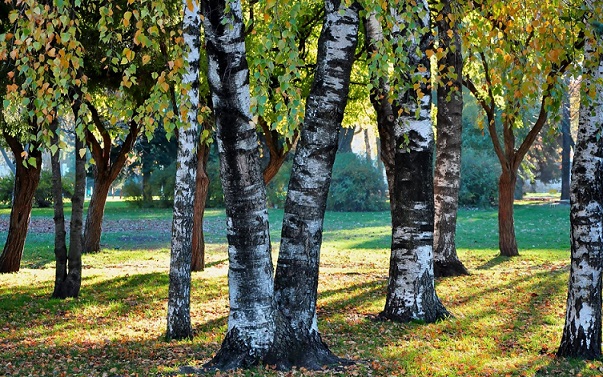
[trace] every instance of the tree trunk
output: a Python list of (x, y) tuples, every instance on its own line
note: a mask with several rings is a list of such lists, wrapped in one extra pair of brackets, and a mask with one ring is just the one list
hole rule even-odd
[(341, 133), (339, 131), (338, 150), (341, 153), (352, 153), (352, 144), (355, 133), (355, 128), (346, 127), (342, 127)]
[(207, 164), (209, 153), (209, 147), (203, 140), (198, 144), (197, 157), (197, 171), (195, 185), (195, 191), (192, 238), (192, 258), (191, 271), (203, 271), (205, 267), (205, 246), (203, 224), (204, 211), (205, 211), (210, 181), (207, 172)]
[(199, 68), (200, 34), (201, 22), (199, 4), (196, 0), (184, 0), (183, 36), (185, 44), (185, 58), (187, 62), (187, 72), (183, 77), (182, 84), (188, 91), (182, 100), (181, 107), (187, 111), (187, 128), (179, 128), (178, 137), (177, 164), (174, 196), (169, 283), (166, 339), (188, 339), (193, 338), (190, 314), (190, 301), (191, 279), (193, 217), (195, 206), (189, 205), (195, 201), (197, 164), (197, 154), (193, 153), (197, 144), (199, 125), (198, 119), (199, 105)]
[(208, 75), (217, 129), (216, 136), (220, 159), (221, 178), (225, 201), (228, 239), (229, 269), (228, 277), (230, 310), (227, 333), (220, 350), (208, 366), (221, 369), (229, 369), (246, 367), (259, 363), (269, 348), (274, 337), (273, 274), (265, 188), (259, 162), (258, 142), (255, 127), (251, 120), (250, 107), (249, 76), (244, 39), (244, 25), (240, 1), (209, 0), (202, 3), (203, 19), (208, 59)]
[(58, 287), (55, 284), (55, 292), (52, 296), (57, 298), (78, 297), (81, 286), (82, 270), (82, 235), (83, 213), (85, 192), (86, 176), (86, 164), (85, 155), (80, 155), (79, 151), (85, 147), (84, 143), (76, 134), (75, 143), (75, 183), (74, 192), (71, 201), (72, 205), (72, 209), (70, 225), (70, 237), (68, 257), (68, 272)]
[[(371, 90), (370, 99), (377, 116), (377, 121), (379, 140), (379, 148), (378, 158), (382, 163), (385, 170), (390, 200), (390, 207), (392, 212), (396, 205), (393, 190), (395, 162), (395, 124), (396, 118), (392, 104), (389, 100), (390, 85), (387, 78), (379, 77), (370, 78), (373, 83), (373, 89)], [(376, 53), (378, 44), (384, 39), (383, 31), (379, 22), (374, 14), (370, 14), (363, 20), (365, 28), (367, 49), (370, 54)]]
[[(600, 139), (600, 126), (602, 122), (603, 91), (597, 82), (603, 77), (603, 64), (599, 58), (598, 70), (595, 66), (591, 71), (583, 75), (582, 90), (582, 101), (593, 101), (588, 104), (582, 102), (579, 125), (572, 171), (570, 220), (571, 224), (571, 264), (565, 323), (561, 342), (557, 355), (561, 357), (575, 357), (589, 359), (601, 358), (602, 334), (601, 308), (602, 304), (603, 232), (603, 143)], [(592, 99), (587, 95), (590, 85), (598, 85), (596, 94)], [(590, 51), (587, 44), (585, 54), (586, 65), (594, 51)]]
[(102, 233), (102, 224), (104, 215), (104, 211), (107, 198), (113, 180), (108, 177), (107, 174), (100, 174), (97, 168), (97, 172), (94, 181), (94, 185), (88, 209), (84, 231), (83, 242), (83, 253), (95, 253), (101, 250), (100, 242)]
[[(60, 288), (67, 275), (67, 256), (66, 235), (64, 211), (62, 181), (60, 163), (60, 152), (58, 149), (55, 153), (51, 155), (52, 185), (52, 193), (54, 205), (54, 218), (55, 232), (54, 249), (56, 266), (54, 290), (52, 296), (54, 298), (59, 297)], [(56, 121), (51, 124), (52, 138), (51, 143), (58, 146), (59, 142), (58, 126), (58, 122)]]
[(441, 277), (467, 275), (468, 271), (458, 258), (455, 241), (458, 205), (458, 194), (460, 186), (462, 118), (463, 101), (462, 94), (462, 68), (461, 41), (457, 31), (456, 15), (452, 13), (451, 0), (441, 0), (442, 9), (437, 22), (439, 45), (447, 53), (437, 64), (446, 67), (438, 80), (437, 95), (437, 132), (434, 186), (434, 206), (435, 210), (434, 227), (434, 271), (435, 277)]
[(568, 85), (566, 85), (566, 92), (562, 104), (561, 128), (562, 138), (562, 166), (561, 179), (562, 183), (561, 188), (561, 200), (569, 200), (570, 196), (570, 172), (571, 164), (570, 157), (572, 145), (571, 127), (570, 91)]
[(368, 129), (365, 128), (363, 131), (364, 140), (365, 144), (365, 153), (366, 159), (371, 165), (372, 163), (371, 150), (371, 146), (369, 137), (369, 133)]
[(338, 0), (325, 0), (326, 16), (318, 45), (317, 64), (314, 81), (306, 106), (304, 123), (296, 150), (286, 199), (279, 255), (275, 279), (275, 300), (278, 312), (277, 328), (273, 346), (266, 359), (267, 363), (274, 364), (280, 369), (288, 369), (294, 366), (310, 369), (319, 369), (323, 366), (345, 362), (332, 353), (322, 341), (318, 329), (316, 307), (320, 252), (324, 216), (334, 160), (338, 145), (338, 135), (346, 104), (359, 24), (359, 7), (357, 3), (348, 8)]
[(514, 222), (514, 196), (517, 177), (517, 172), (513, 171), (509, 168), (503, 168), (499, 180), (498, 227), (499, 225), (499, 243), (500, 255), (510, 257), (519, 255), (516, 240)]
[(23, 251), (28, 229), (35, 191), (39, 183), (41, 168), (41, 152), (35, 149), (29, 151), (29, 158), (35, 158), (36, 163), (35, 166), (28, 165), (28, 167), (23, 166), (23, 161), (21, 155), (24, 151), (23, 148), (17, 139), (6, 132), (3, 132), (5, 138), (17, 160), (16, 167), (15, 182), (12, 207), (9, 220), (9, 227), (7, 237), (0, 259), (0, 273), (7, 273), (19, 271)]
[[(422, 75), (421, 91), (425, 95), (419, 99), (416, 89), (409, 88), (401, 92), (397, 100), (401, 109), (397, 121), (395, 146), (401, 146), (395, 149), (394, 190), (393, 194), (395, 205), (392, 209), (392, 240), (388, 287), (385, 307), (381, 317), (397, 321), (406, 322), (417, 320), (427, 322), (433, 322), (451, 316), (436, 295), (433, 268), (433, 247), (434, 207), (433, 184), (433, 148), (434, 138), (431, 119), (430, 81), (430, 61), (426, 54), (427, 49), (432, 48), (432, 39), (429, 31), (420, 36), (409, 36), (415, 43), (406, 45), (410, 68), (418, 75)], [(422, 30), (430, 30), (429, 10), (426, 1), (418, 4), (424, 9), (417, 10), (415, 20)], [(411, 81), (404, 73), (401, 79)]]

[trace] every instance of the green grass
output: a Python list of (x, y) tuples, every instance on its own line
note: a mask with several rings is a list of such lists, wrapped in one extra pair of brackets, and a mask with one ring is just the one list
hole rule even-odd
[[(594, 376), (603, 374), (603, 363), (556, 359), (554, 355), (561, 336), (568, 274), (569, 246), (568, 206), (547, 204), (531, 205), (516, 205), (516, 224), (521, 256), (513, 259), (499, 257), (497, 252), (496, 215), (495, 210), (464, 210), (460, 211), (458, 241), (460, 257), (471, 271), (471, 276), (437, 281), (438, 295), (455, 317), (435, 324), (401, 324), (373, 320), (384, 304), (388, 272), (390, 231), (388, 213), (328, 213), (325, 222), (318, 304), (319, 325), (324, 340), (337, 355), (356, 360), (356, 365), (337, 371), (315, 372), (296, 370), (287, 375), (426, 376)], [(84, 257), (83, 284), (80, 299), (49, 300), (53, 285), (52, 233), (29, 234), (20, 273), (0, 276), (0, 376), (93, 376), (170, 374), (183, 365), (200, 366), (216, 353), (226, 331), (228, 310), (227, 268), (223, 210), (209, 210), (206, 216), (208, 269), (193, 275), (192, 304), (191, 312), (195, 337), (193, 341), (164, 342), (168, 278), (170, 214), (168, 210), (124, 210), (123, 203), (109, 202), (107, 220), (119, 223), (108, 228), (103, 237), (104, 252)], [(272, 210), (270, 214), (274, 256), (278, 251), (282, 210)], [(262, 368), (235, 372), (227, 375), (280, 376), (284, 374)], [(50, 211), (35, 209), (33, 218), (51, 217)], [(161, 224), (160, 231), (143, 229), (154, 222)]]

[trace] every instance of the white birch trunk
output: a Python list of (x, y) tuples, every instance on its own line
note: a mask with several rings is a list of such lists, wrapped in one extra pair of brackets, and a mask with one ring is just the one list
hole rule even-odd
[(166, 338), (171, 339), (193, 338), (190, 314), (190, 301), (192, 246), (193, 208), (197, 163), (195, 148), (197, 144), (199, 124), (197, 119), (199, 104), (199, 81), (200, 29), (201, 25), (199, 4), (197, 0), (184, 0), (183, 36), (185, 44), (185, 59), (187, 63), (187, 70), (182, 80), (183, 86), (188, 88), (187, 94), (182, 98), (182, 106), (187, 106), (187, 125), (179, 130), (178, 137), (177, 165), (174, 198), (171, 246), (170, 271), (169, 276), (170, 280), (168, 296), (167, 331)]
[(229, 264), (228, 276), (230, 312), (228, 320), (228, 332), (220, 350), (210, 363), (213, 368), (226, 369), (246, 367), (259, 363), (271, 345), (274, 336), (273, 277), (265, 188), (259, 161), (258, 142), (254, 124), (251, 122), (249, 82), (241, 5), (239, 1), (211, 0), (202, 3), (207, 52), (209, 60), (208, 71), (217, 129), (217, 142), (221, 165), (221, 179), (224, 191), (227, 221)]
[[(603, 263), (603, 145), (600, 139), (603, 120), (603, 92), (600, 81), (603, 77), (603, 61), (599, 60), (599, 65), (583, 75), (582, 90), (582, 105), (580, 111), (579, 126), (572, 169), (570, 190), (571, 254), (571, 263), (565, 323), (562, 339), (558, 352), (559, 356), (575, 357), (593, 359), (601, 357), (601, 311), (602, 301), (601, 282)], [(594, 51), (588, 44), (585, 53), (585, 61), (592, 59)], [(590, 98), (588, 92), (593, 85), (597, 85), (595, 98)]]
[(307, 101), (304, 123), (296, 150), (286, 201), (281, 243), (275, 280), (275, 299), (278, 312), (277, 330), (274, 344), (267, 358), (268, 363), (277, 365), (278, 369), (288, 369), (295, 366), (318, 370), (324, 365), (345, 362), (333, 355), (322, 341), (319, 334), (316, 311), (317, 291), (324, 216), (334, 160), (338, 145), (338, 135), (349, 91), (350, 76), (356, 47), (359, 22), (359, 5), (355, 3), (348, 7), (338, 0), (325, 0), (326, 14), (318, 45), (317, 67), (312, 88)]
[[(449, 315), (437, 296), (435, 291), (433, 265), (433, 170), (432, 163), (434, 138), (430, 115), (431, 101), (428, 88), (430, 69), (429, 60), (425, 52), (432, 44), (429, 29), (429, 11), (427, 3), (422, 1), (423, 10), (415, 17), (425, 34), (420, 35), (402, 35), (415, 42), (407, 45), (409, 66), (415, 73), (423, 75), (424, 82), (421, 88), (424, 95), (419, 101), (417, 109), (417, 92), (410, 88), (400, 93), (398, 99), (402, 114), (397, 120), (394, 184), (394, 194), (396, 205), (392, 210), (392, 242), (388, 288), (385, 307), (380, 316), (390, 319), (405, 322), (415, 320), (434, 322)], [(420, 64), (425, 68), (421, 74)]]

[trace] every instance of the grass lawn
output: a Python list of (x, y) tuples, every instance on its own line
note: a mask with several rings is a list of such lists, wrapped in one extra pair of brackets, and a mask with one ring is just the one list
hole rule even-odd
[[(455, 317), (435, 324), (404, 324), (374, 321), (375, 316), (384, 306), (388, 270), (390, 229), (388, 213), (328, 213), (325, 222), (318, 304), (319, 326), (324, 340), (337, 355), (356, 360), (356, 365), (341, 370), (314, 372), (300, 370), (284, 373), (261, 368), (230, 372), (225, 375), (272, 376), (333, 375), (348, 376), (578, 376), (603, 375), (603, 363), (559, 360), (554, 357), (563, 326), (569, 258), (569, 207), (545, 204), (516, 206), (516, 226), (521, 256), (511, 259), (498, 257), (496, 215), (495, 210), (464, 210), (460, 212), (458, 241), (459, 255), (471, 272), (471, 276), (437, 281), (438, 295)], [(168, 279), (170, 224), (170, 210), (132, 210), (117, 202), (108, 202), (102, 253), (84, 256), (83, 284), (80, 298), (64, 300), (49, 299), (53, 286), (53, 230), (45, 228), (53, 216), (50, 210), (35, 210), (32, 217), (36, 232), (30, 232), (20, 273), (0, 276), (0, 376), (143, 376), (176, 372), (181, 365), (201, 366), (217, 352), (226, 330), (228, 310), (227, 265), (223, 210), (209, 210), (206, 216), (207, 270), (193, 274), (192, 317), (195, 337), (192, 341), (164, 342)], [(270, 213), (275, 258), (277, 253), (282, 211), (274, 210)], [(8, 216), (8, 210), (0, 210), (0, 221)]]

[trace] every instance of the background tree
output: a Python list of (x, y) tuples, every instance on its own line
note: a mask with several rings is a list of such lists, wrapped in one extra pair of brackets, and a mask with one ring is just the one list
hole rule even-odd
[[(527, 1), (494, 2), (473, 2), (471, 10), (465, 18), (463, 44), (466, 48), (465, 84), (478, 101), (486, 115), (486, 127), (501, 166), (498, 191), (499, 244), (501, 255), (508, 256), (518, 255), (514, 226), (513, 209), (514, 195), (518, 172), (521, 163), (546, 122), (549, 112), (558, 108), (560, 99), (559, 80), (568, 67), (581, 40), (576, 34), (571, 22), (571, 6), (559, 1), (548, 2), (544, 5), (537, 1)], [(522, 140), (517, 140), (517, 129), (525, 126), (528, 131)], [(524, 115), (532, 110), (536, 109), (534, 119), (525, 119)], [(559, 18), (559, 14), (569, 15)]]

